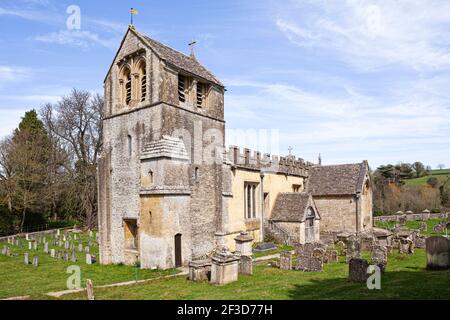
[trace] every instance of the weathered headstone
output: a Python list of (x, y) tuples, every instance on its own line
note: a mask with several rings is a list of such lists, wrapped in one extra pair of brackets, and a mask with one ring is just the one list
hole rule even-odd
[(6, 255), (7, 250), (7, 246), (5, 245), (4, 245), (2, 250), (2, 254), (5, 255)]
[(57, 257), (58, 259), (62, 259), (62, 250), (60, 249), (58, 249), (58, 253)]
[(385, 268), (387, 264), (388, 259), (387, 250), (385, 247), (378, 246), (374, 246), (373, 249), (371, 257), (371, 264), (373, 265), (377, 265), (383, 273), (385, 270)]
[(91, 280), (87, 278), (86, 283), (87, 299), (90, 300), (95, 300), (94, 293), (93, 284)]
[(314, 248), (313, 251), (312, 256), (319, 259), (324, 263), (328, 263), (328, 257), (326, 255), (326, 251), (324, 249), (320, 248)]
[(67, 249), (65, 250), (69, 249), (69, 242), (65, 241), (67, 242), (64, 242), (64, 249)]
[(240, 255), (251, 256), (252, 256), (252, 247), (253, 237), (248, 234), (250, 233), (246, 232), (242, 232), (233, 240), (235, 240), (236, 254)]
[(28, 249), (31, 250), (32, 250), (32, 243), (30, 242), (28, 242)]
[(368, 277), (367, 270), (369, 266), (369, 264), (366, 260), (357, 258), (351, 258), (349, 262), (349, 275), (348, 279), (351, 281), (356, 282), (366, 282)]
[(297, 265), (295, 269), (296, 270), (308, 272), (319, 272), (323, 270), (323, 263), (322, 259), (314, 256), (310, 253), (309, 252), (305, 252), (297, 257)]
[(86, 255), (86, 264), (91, 265), (92, 263), (92, 258), (90, 254), (88, 252)]
[(347, 263), (353, 258), (360, 258), (360, 253), (361, 255), (360, 248), (360, 243), (358, 238), (354, 237), (350, 237), (347, 242), (346, 253), (346, 259)]
[(412, 241), (413, 240), (401, 238), (400, 241), (399, 253), (402, 254), (413, 254), (414, 252), (414, 242)]
[(38, 249), (37, 243), (36, 239), (33, 243), (33, 248), (36, 252)]
[(333, 263), (338, 262), (338, 252), (335, 250), (328, 250), (327, 253), (328, 261), (329, 263)]
[(50, 254), (52, 258), (55, 258), (55, 249), (52, 248), (50, 251)]
[(450, 269), (450, 240), (444, 237), (430, 237), (426, 239), (427, 266), (428, 269)]
[(292, 253), (289, 251), (285, 251), (280, 253), (280, 269), (287, 270), (291, 270), (292, 268)]
[(24, 254), (24, 263), (25, 265), (29, 265), (29, 255), (26, 251)]
[(38, 267), (38, 256), (34, 256), (33, 259), (33, 265), (34, 267)]
[(428, 226), (426, 222), (421, 222), (419, 229), (421, 232), (426, 232), (428, 230)]
[(26, 240), (29, 241), (30, 239), (29, 240), (29, 235), (28, 232), (25, 236)]
[(240, 255), (239, 268), (239, 274), (248, 275), (252, 275), (253, 273), (253, 260), (251, 256), (243, 255), (241, 257)]
[(426, 246), (426, 238), (421, 236), (420, 236), (416, 237), (416, 238), (414, 242), (414, 247), (419, 248), (425, 248)]
[(44, 245), (44, 252), (48, 254), (49, 250), (48, 242), (45, 242)]
[(78, 247), (78, 251), (81, 252), (83, 252), (83, 247), (82, 243), (79, 243)]
[(88, 245), (90, 248), (92, 245), (92, 238), (89, 238)]
[(6, 256), (10, 257), (11, 255), (11, 250), (9, 246), (8, 246), (6, 250)]
[(444, 233), (445, 231), (446, 225), (442, 224), (438, 224), (434, 226), (433, 227), (433, 232), (438, 233)]

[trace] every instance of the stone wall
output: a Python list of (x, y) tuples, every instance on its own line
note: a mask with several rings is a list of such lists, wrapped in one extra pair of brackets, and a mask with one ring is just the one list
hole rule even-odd
[(321, 232), (343, 232), (356, 233), (356, 199), (352, 196), (323, 196), (321, 197), (314, 197), (314, 200), (319, 212), (321, 219), (320, 223), (321, 225)]

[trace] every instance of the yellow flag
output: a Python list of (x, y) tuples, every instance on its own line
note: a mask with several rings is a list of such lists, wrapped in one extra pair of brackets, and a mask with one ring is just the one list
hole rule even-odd
[(131, 14), (137, 15), (138, 13), (138, 11), (134, 9), (131, 9), (130, 13), (131, 11)]

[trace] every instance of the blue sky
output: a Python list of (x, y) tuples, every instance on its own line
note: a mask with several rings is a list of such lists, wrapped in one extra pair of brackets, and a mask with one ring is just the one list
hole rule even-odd
[[(255, 143), (236, 138), (235, 129), (251, 132), (277, 132), (279, 153), (286, 154), (289, 146), (293, 146), (293, 153), (309, 161), (316, 161), (318, 153), (322, 154), (324, 164), (356, 162), (367, 158), (372, 167), (387, 163), (422, 161), (433, 168), (442, 163), (450, 166), (450, 2), (430, 0), (368, 1), (361, 0), (335, 1), (316, 0), (256, 1), (229, 0), (225, 1), (121, 1), (1, 0), (0, 8), (0, 137), (10, 133), (25, 111), (56, 100), (74, 87), (102, 93), (102, 81), (129, 22), (129, 7), (140, 10), (134, 21), (138, 30), (183, 52), (189, 52), (188, 44), (192, 38), (198, 41), (196, 52), (197, 58), (227, 85), (225, 112), (228, 130), (228, 143), (258, 147)], [(67, 30), (66, 21), (69, 15), (66, 11), (69, 5), (78, 5), (81, 10), (81, 30)]]

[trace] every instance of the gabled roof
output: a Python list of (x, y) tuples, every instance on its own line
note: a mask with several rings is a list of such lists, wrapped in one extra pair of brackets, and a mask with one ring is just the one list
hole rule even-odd
[[(221, 81), (202, 65), (194, 58), (186, 55), (143, 34), (136, 31), (134, 27), (130, 26), (128, 29), (116, 54), (115, 60), (122, 47), (123, 44), (129, 32), (131, 32), (139, 38), (147, 46), (154, 51), (156, 55), (167, 63), (181, 70), (213, 83), (223, 88), (224, 86)], [(112, 64), (110, 68), (111, 71)]]
[(307, 189), (313, 196), (332, 195), (353, 195), (362, 191), (365, 178), (368, 173), (368, 166), (367, 161), (363, 161), (362, 163), (324, 166), (315, 166), (310, 169), (309, 173), (309, 177), (307, 185)]
[(311, 195), (307, 193), (279, 193), (276, 199), (272, 213), (271, 220), (277, 221), (294, 222), (301, 222), (305, 221), (306, 217), (307, 208), (311, 207), (315, 210), (316, 217), (320, 219), (320, 216)]

